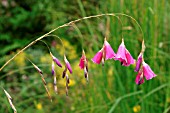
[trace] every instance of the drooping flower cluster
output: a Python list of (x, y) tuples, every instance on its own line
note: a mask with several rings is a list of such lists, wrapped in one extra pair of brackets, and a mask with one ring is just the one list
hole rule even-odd
[[(56, 65), (58, 65), (61, 69), (62, 67), (62, 66), (59, 60), (50, 52), (50, 55), (52, 59), (52, 72), (51, 72), (54, 77), (54, 81), (53, 86), (54, 84), (54, 90), (57, 95), (58, 90), (57, 87), (57, 82), (56, 78), (55, 67), (54, 63), (56, 63)], [(64, 58), (65, 68), (62, 75), (62, 78), (65, 78), (66, 76), (66, 95), (68, 95), (68, 86), (69, 88), (68, 84), (70, 83), (69, 80), (70, 82), (67, 72), (68, 69), (71, 75), (72, 73), (72, 69), (70, 64), (67, 59), (65, 55), (64, 54)], [(41, 75), (42, 71), (38, 68), (36, 68), (40, 73)]]
[[(51, 72), (54, 78), (54, 83), (53, 81), (54, 89), (54, 90), (56, 94), (58, 93), (57, 84), (56, 74), (55, 69), (55, 64), (54, 64), (55, 62), (57, 66), (58, 65), (61, 69), (62, 67), (62, 66), (59, 60), (50, 52), (50, 55), (52, 59), (52, 63), (51, 68), (52, 68)], [(68, 86), (69, 88), (68, 84), (70, 83), (69, 77), (67, 73), (67, 71), (68, 69), (71, 75), (72, 73), (72, 69), (70, 64), (67, 59), (65, 55), (64, 54), (64, 58), (65, 68), (62, 75), (62, 78), (65, 78), (66, 76), (66, 95), (68, 95)], [(52, 100), (51, 96), (47, 87), (47, 84), (44, 78), (43, 73), (40, 68), (28, 59), (32, 64), (37, 71), (38, 71), (41, 76), (41, 78), (42, 80), (47, 93), (50, 100), (52, 101)]]
[[(92, 59), (93, 62), (97, 64), (100, 64), (102, 61), (102, 66), (104, 66), (105, 59), (106, 60), (110, 59), (119, 60), (123, 66), (129, 66), (130, 64), (134, 64), (134, 60), (130, 53), (129, 52), (126, 48), (124, 44), (124, 40), (122, 38), (122, 42), (119, 47), (117, 54), (116, 55), (112, 48), (110, 44), (107, 41), (105, 37), (103, 47), (100, 49)], [(84, 69), (84, 74), (86, 79), (88, 80), (88, 62), (86, 57), (85, 54), (84, 50), (83, 50), (79, 65), (80, 69)]]
[(136, 77), (136, 81), (135, 79), (136, 84), (140, 85), (140, 84), (144, 83), (144, 78), (145, 76), (146, 80), (149, 80), (157, 76), (155, 75), (157, 74), (155, 74), (147, 63), (145, 63), (143, 56), (145, 49), (144, 40), (142, 43), (142, 49), (138, 57), (136, 64), (135, 70), (133, 71), (138, 72), (138, 73)]
[[(124, 43), (124, 39), (122, 39), (122, 41), (120, 45), (116, 54), (115, 53), (112, 48), (110, 44), (107, 41), (105, 37), (104, 42), (102, 49), (98, 51), (94, 57), (92, 59), (93, 62), (97, 64), (100, 64), (102, 60), (102, 65), (104, 66), (105, 59), (106, 60), (111, 59), (118, 60), (120, 61), (122, 66), (130, 66), (130, 65), (135, 63), (135, 61), (130, 53), (127, 49)], [(146, 80), (149, 80), (156, 76), (148, 64), (144, 62), (143, 55), (145, 48), (144, 42), (143, 40), (142, 46), (142, 50), (138, 57), (136, 64), (135, 71), (135, 72), (139, 72), (138, 73), (136, 77), (136, 81), (135, 79), (136, 84), (140, 85), (140, 84), (144, 83), (144, 78), (145, 76)], [(88, 69), (86, 65), (87, 65), (87, 59), (85, 55), (84, 50), (81, 58), (79, 65), (81, 69), (84, 69), (85, 76), (85, 78), (87, 74), (88, 76)]]
[[(122, 41), (120, 45), (119, 46), (117, 53), (114, 52), (111, 46), (105, 38), (104, 41), (103, 47), (100, 49), (92, 59), (93, 62), (97, 64), (100, 64), (102, 61), (102, 66), (104, 66), (105, 61), (109, 59), (112, 59), (120, 61), (122, 66), (130, 66), (130, 65), (135, 63), (135, 61), (130, 53), (127, 49), (124, 43), (124, 39), (122, 39)], [(149, 80), (156, 76), (156, 74), (155, 74), (147, 63), (145, 63), (143, 56), (145, 49), (144, 41), (143, 40), (142, 46), (142, 50), (139, 55), (136, 62), (136, 66), (134, 70), (135, 72), (139, 72), (138, 73), (135, 80), (136, 84), (140, 85), (140, 84), (144, 83), (144, 78), (145, 76), (146, 80)], [(66, 95), (68, 95), (68, 85), (70, 82), (69, 75), (68, 77), (67, 70), (72, 74), (72, 69), (70, 64), (65, 55), (64, 54), (64, 58), (65, 68), (62, 75), (62, 78), (66, 78)], [(84, 50), (83, 50), (79, 65), (80, 69), (83, 69), (84, 71), (84, 75), (87, 81), (88, 81), (89, 76), (88, 75), (88, 61), (85, 54)], [(55, 69), (55, 62), (61, 69), (62, 67), (62, 66), (59, 60), (50, 52), (50, 53), (52, 60), (52, 74), (54, 77), (54, 89), (57, 94), (57, 83)], [(50, 99), (51, 99), (51, 97), (47, 88), (45, 79), (44, 79), (42, 71), (34, 64), (31, 62), (35, 68), (40, 74), (45, 88)]]
[[(70, 79), (69, 81), (69, 77), (67, 73), (67, 70), (69, 70), (70, 74), (72, 74), (72, 70), (71, 66), (66, 57), (64, 53), (64, 58), (65, 68), (62, 75), (62, 78), (65, 78), (66, 76), (66, 95), (68, 95), (68, 87), (70, 86), (68, 86)], [(57, 94), (57, 83), (55, 71), (54, 62), (60, 67), (62, 68), (62, 66), (59, 60), (53, 55), (52, 55), (51, 51), (50, 54), (53, 60), (52, 63), (52, 74), (54, 77), (54, 89)]]
[(118, 49), (117, 54), (115, 54), (115, 53), (110, 45), (107, 41), (105, 37), (105, 39), (104, 44), (102, 49), (98, 52), (97, 53), (92, 59), (93, 62), (97, 64), (101, 64), (100, 63), (102, 59), (102, 65), (104, 65), (104, 61), (108, 59), (110, 59), (119, 60), (123, 66), (129, 66), (130, 64), (134, 64), (134, 60), (130, 53), (129, 52), (126, 48), (124, 44), (124, 40), (122, 38), (122, 43), (120, 45)]

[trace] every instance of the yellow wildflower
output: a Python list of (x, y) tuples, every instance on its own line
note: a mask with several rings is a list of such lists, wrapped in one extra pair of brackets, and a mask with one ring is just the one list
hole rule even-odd
[(41, 103), (37, 103), (39, 104), (36, 104), (36, 108), (39, 110), (43, 109), (42, 108), (42, 104)]
[(133, 109), (134, 113), (136, 113), (140, 111), (141, 110), (141, 106), (139, 105), (137, 105), (133, 107)]
[(75, 85), (75, 81), (71, 79), (69, 84), (67, 85), (70, 86), (74, 86)]
[[(59, 80), (58, 83), (60, 86), (65, 86), (66, 84), (66, 80), (64, 78), (63, 80)], [(75, 84), (75, 80), (70, 79), (69, 83), (70, 82), (68, 85), (69, 86), (74, 86)]]

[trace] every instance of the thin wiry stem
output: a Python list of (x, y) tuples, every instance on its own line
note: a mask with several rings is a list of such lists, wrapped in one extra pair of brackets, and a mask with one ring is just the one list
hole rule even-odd
[(83, 40), (83, 36), (80, 30), (76, 25), (77, 24), (72, 24), (73, 28), (77, 31), (78, 34), (81, 39), (81, 43), (82, 49), (82, 51), (84, 47)]
[(119, 16), (115, 16), (119, 21), (121, 25), (121, 32), (122, 38), (124, 38), (123, 33), (123, 23)]
[[(120, 18), (120, 17), (115, 15), (114, 17), (116, 17), (121, 25), (121, 35), (122, 35), (122, 38), (125, 38), (123, 37), (123, 23), (122, 20)], [(106, 34), (105, 38), (107, 38), (107, 33)], [(107, 29), (106, 30), (107, 30)], [(107, 31), (106, 31), (107, 32)]]
[(44, 43), (47, 47), (50, 53), (51, 53), (50, 47), (48, 45), (45, 41), (41, 40), (38, 40)]
[(130, 18), (135, 21), (135, 22), (138, 26), (142, 34), (143, 39), (144, 41), (144, 33), (141, 26), (140, 25), (137, 21), (136, 19), (129, 15), (120, 13), (116, 13), (116, 15), (125, 16), (129, 18)]
[(62, 40), (59, 36), (51, 34), (52, 35), (48, 35), (45, 37), (51, 37), (49, 36), (53, 37), (58, 38), (60, 41), (63, 47), (64, 51), (65, 54), (65, 49), (64, 44)]
[(133, 18), (133, 17), (126, 14), (120, 13), (108, 13), (106, 14), (102, 14), (89, 16), (85, 17), (75, 20), (69, 22), (57, 27), (45, 34), (33, 41), (26, 46), (17, 53), (3, 65), (0, 69), (1, 72), (2, 70), (5, 66), (6, 66), (16, 57), (25, 50), (29, 47), (36, 43), (38, 41), (44, 38), (45, 37), (50, 36), (48, 35), (59, 29), (64, 27), (69, 26), (74, 23), (84, 20), (91, 19), (89, 18), (94, 18), (106, 16), (125, 16), (132, 19), (133, 20), (134, 20), (140, 29), (142, 33), (144, 39), (144, 34), (142, 29), (140, 25), (139, 24), (136, 19)]

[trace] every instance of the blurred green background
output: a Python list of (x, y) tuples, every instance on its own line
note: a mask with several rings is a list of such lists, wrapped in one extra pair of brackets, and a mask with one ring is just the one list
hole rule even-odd
[[(44, 43), (38, 42), (29, 48), (17, 57), (0, 72), (0, 86), (5, 88), (13, 98), (13, 102), (19, 113), (28, 113), (32, 112), (41, 113), (110, 113), (170, 113), (170, 63), (169, 65), (170, 57), (170, 23), (170, 0), (94, 0), (22, 0), (1, 0), (0, 3), (0, 61), (0, 66), (1, 66), (20, 50), (32, 41), (53, 29), (70, 21), (87, 16), (105, 13), (125, 13), (135, 18), (141, 26), (144, 33), (145, 39), (146, 49), (144, 57), (146, 62), (150, 65), (152, 69), (158, 76), (138, 86), (134, 83), (135, 79), (137, 73), (134, 72), (134, 64), (129, 67), (124, 67), (120, 65), (120, 62), (111, 60), (106, 61), (103, 69), (101, 65), (92, 64), (91, 59), (102, 46), (103, 44), (104, 37), (107, 36), (108, 40), (116, 53), (123, 34), (125, 42), (127, 48), (135, 59), (136, 59), (141, 49), (142, 34), (136, 23), (132, 20), (124, 16), (120, 16), (123, 26), (121, 25), (119, 20), (114, 17), (103, 17), (90, 19), (76, 23), (72, 26), (62, 28), (52, 33), (62, 38), (65, 47), (67, 56), (73, 69), (73, 74), (69, 75), (71, 80), (68, 98), (65, 94), (65, 79), (61, 79), (63, 68), (56, 67), (59, 94), (55, 94), (53, 90), (53, 78), (51, 74), (51, 59), (47, 48)], [(63, 55), (64, 51), (60, 41), (53, 37), (49, 37), (43, 39), (50, 47), (53, 54), (64, 64), (63, 59)], [(84, 78), (83, 70), (80, 70), (78, 66), (81, 55), (82, 44), (89, 61), (89, 83), (87, 84)], [(52, 104), (48, 99), (39, 74), (25, 57), (30, 59), (43, 70), (47, 85), (53, 98)], [(0, 90), (0, 113), (6, 113), (13, 112), (3, 91), (4, 90)]]

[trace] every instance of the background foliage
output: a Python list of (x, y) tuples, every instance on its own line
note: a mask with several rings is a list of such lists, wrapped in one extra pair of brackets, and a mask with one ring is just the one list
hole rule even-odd
[[(169, 62), (170, 58), (170, 36), (169, 32), (170, 10), (170, 2), (167, 0), (142, 0), (138, 1), (134, 0), (88, 0), (76, 0), (72, 1), (66, 0), (23, 0), (1, 0), (0, 11), (0, 40), (1, 44), (0, 61), (1, 66), (18, 51), (32, 41), (49, 31), (69, 21), (86, 16), (104, 13), (125, 13), (135, 18), (141, 26), (144, 32), (146, 47), (147, 47), (144, 58), (158, 76), (150, 81), (145, 81), (145, 83), (139, 86), (134, 83), (136, 73), (133, 70), (135, 66), (126, 67), (122, 67), (119, 62), (110, 60), (111, 61), (106, 61), (104, 69), (101, 65), (95, 65), (90, 60), (94, 55), (102, 46), (104, 37), (107, 36), (109, 42), (112, 46), (115, 52), (121, 42), (122, 34), (125, 40), (125, 45), (136, 60), (141, 48), (142, 34), (137, 26), (133, 21), (126, 17), (120, 17), (123, 23), (123, 27), (115, 17), (102, 17), (79, 22), (75, 25), (80, 29), (76, 29), (72, 26), (61, 29), (53, 33), (61, 37), (66, 48), (66, 53), (73, 69), (73, 75), (70, 75), (71, 81), (69, 92), (69, 97), (65, 96), (65, 81), (61, 77), (63, 69), (56, 68), (58, 80), (59, 95), (54, 94), (52, 83), (53, 81), (51, 73), (51, 62), (47, 47), (42, 42), (38, 42), (16, 58), (5, 68), (0, 73), (1, 86), (3, 86), (11, 95), (14, 99), (13, 102), (19, 112), (30, 113), (30, 112), (45, 113), (61, 112), (65, 113), (69, 112), (78, 113), (82, 112), (93, 113), (113, 112), (118, 113), (130, 113), (134, 112), (145, 113), (166, 113), (170, 112), (170, 89), (169, 84), (170, 76), (170, 66)], [(25, 58), (25, 56), (29, 58), (42, 69), (53, 97), (53, 102), (51, 103), (48, 99), (39, 75), (29, 62)], [(90, 80), (88, 84), (86, 82), (84, 78), (83, 71), (79, 69), (78, 65), (81, 54), (81, 49), (82, 45), (86, 52), (89, 62), (89, 71)], [(53, 54), (59, 58), (63, 62), (63, 50), (60, 41), (52, 37), (44, 38), (50, 47)], [(0, 112), (5, 113), (12, 112), (4, 93), (1, 89), (0, 106)]]

